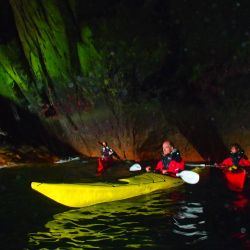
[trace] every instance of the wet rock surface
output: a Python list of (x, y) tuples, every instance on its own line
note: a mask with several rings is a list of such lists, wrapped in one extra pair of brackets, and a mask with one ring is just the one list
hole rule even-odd
[[(228, 144), (238, 142), (250, 156), (249, 133), (250, 119), (248, 113), (250, 109), (249, 94), (249, 53), (248, 12), (243, 10), (250, 9), (250, 2), (244, 1), (239, 5), (232, 2), (225, 7), (224, 3), (202, 3), (198, 0), (191, 6), (185, 1), (141, 1), (137, 2), (119, 1), (106, 1), (102, 3), (98, 1), (51, 1), (5, 0), (0, 3), (1, 23), (9, 23), (8, 28), (0, 24), (0, 128), (7, 133), (11, 140), (10, 145), (14, 145), (13, 156), (16, 148), (30, 147), (34, 149), (38, 159), (49, 159), (51, 155), (71, 154), (72, 151), (91, 157), (99, 156), (98, 140), (107, 140), (122, 159), (147, 160), (159, 158), (162, 141), (167, 138), (175, 142), (185, 160), (209, 160), (220, 161), (225, 155)], [(28, 153), (17, 152), (24, 158), (33, 155), (31, 148)], [(51, 153), (40, 149), (44, 147)], [(224, 13), (223, 17), (215, 13)]]

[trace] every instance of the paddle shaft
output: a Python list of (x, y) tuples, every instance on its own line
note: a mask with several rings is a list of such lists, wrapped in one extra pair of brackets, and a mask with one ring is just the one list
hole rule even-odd
[(185, 163), (185, 166), (192, 167), (216, 167), (216, 165), (215, 164), (211, 164), (199, 163)]
[[(221, 168), (225, 167), (224, 168), (228, 166), (226, 166), (213, 164), (199, 163), (185, 163), (185, 166), (192, 167), (203, 167), (201, 168), (206, 167), (210, 167)], [(250, 166), (237, 166), (241, 168), (247, 167), (250, 167)]]

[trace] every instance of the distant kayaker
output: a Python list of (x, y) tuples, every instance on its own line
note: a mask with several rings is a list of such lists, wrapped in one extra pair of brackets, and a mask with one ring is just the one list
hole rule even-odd
[(231, 145), (230, 146), (230, 151), (228, 156), (226, 159), (225, 158), (221, 164), (216, 164), (219, 166), (223, 166), (228, 168), (232, 170), (239, 168), (237, 167), (246, 166), (250, 166), (250, 162), (244, 152), (244, 151), (239, 144), (235, 143)]
[(100, 173), (105, 169), (112, 165), (113, 161), (113, 157), (114, 153), (113, 149), (109, 147), (107, 142), (105, 141), (101, 142), (98, 142), (102, 145), (101, 150), (101, 156), (102, 157), (98, 158), (98, 165), (97, 172)]
[[(173, 143), (170, 141), (167, 140), (163, 142), (162, 147), (163, 152), (161, 158), (158, 162), (155, 168), (154, 167), (154, 172), (159, 172), (163, 174), (167, 174), (174, 175), (175, 177), (176, 173), (177, 173), (183, 170), (184, 170), (184, 162), (180, 154), (179, 150), (175, 148)], [(151, 167), (149, 166), (147, 167), (146, 168), (146, 172), (151, 172)]]

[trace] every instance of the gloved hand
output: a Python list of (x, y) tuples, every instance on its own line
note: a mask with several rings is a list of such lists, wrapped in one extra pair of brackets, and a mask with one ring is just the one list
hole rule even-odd
[(230, 167), (227, 169), (230, 171), (235, 171), (239, 168), (238, 167), (234, 165)]
[(162, 174), (167, 174), (167, 170), (165, 168), (163, 171), (162, 169)]

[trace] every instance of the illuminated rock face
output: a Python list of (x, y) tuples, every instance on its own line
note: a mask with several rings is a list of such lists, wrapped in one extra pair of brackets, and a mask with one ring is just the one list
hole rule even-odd
[[(224, 124), (225, 112), (219, 112), (216, 102), (224, 98), (223, 82), (229, 75), (224, 75), (220, 83), (211, 83), (211, 80), (218, 81), (220, 74), (209, 65), (219, 63), (210, 61), (211, 55), (202, 52), (189, 51), (197, 40), (197, 31), (192, 31), (184, 37), (185, 31), (179, 27), (182, 16), (178, 9), (186, 10), (185, 4), (178, 6), (157, 1), (130, 4), (125, 1), (113, 1), (84, 3), (79, 0), (57, 1), (27, 0), (10, 0), (10, 5), (18, 34), (0, 45), (0, 95), (10, 100), (16, 105), (37, 116), (47, 131), (82, 154), (90, 156), (99, 156), (98, 140), (107, 140), (121, 158), (140, 160), (159, 157), (162, 141), (167, 138), (171, 139), (182, 152), (186, 160), (218, 159), (225, 151), (224, 144), (230, 141), (228, 136), (232, 123), (228, 122), (227, 132), (220, 124)], [(200, 45), (209, 46), (205, 39)], [(199, 62), (201, 58), (205, 60), (203, 64)], [(220, 106), (225, 111), (227, 105)], [(186, 26), (187, 31), (192, 25), (192, 19), (190, 27)], [(242, 52), (239, 48), (237, 56)], [(219, 51), (220, 47), (214, 48)], [(196, 55), (200, 53), (200, 58)]]

